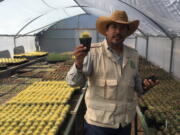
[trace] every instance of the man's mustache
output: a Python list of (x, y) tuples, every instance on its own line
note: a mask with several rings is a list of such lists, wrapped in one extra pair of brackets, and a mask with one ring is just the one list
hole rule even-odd
[(114, 35), (113, 38), (125, 38), (123, 36), (118, 34), (119, 35)]

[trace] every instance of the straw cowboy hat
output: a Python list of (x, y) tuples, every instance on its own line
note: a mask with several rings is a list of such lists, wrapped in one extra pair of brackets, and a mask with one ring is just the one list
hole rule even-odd
[(118, 11), (113, 12), (111, 16), (109, 17), (102, 16), (97, 19), (96, 23), (96, 27), (97, 31), (104, 35), (106, 35), (106, 30), (107, 25), (114, 22), (122, 24), (126, 24), (129, 25), (128, 34), (128, 36), (135, 32), (135, 31), (138, 27), (139, 25), (139, 21), (137, 20), (132, 21), (128, 21), (128, 17), (125, 11), (121, 11), (117, 10)]

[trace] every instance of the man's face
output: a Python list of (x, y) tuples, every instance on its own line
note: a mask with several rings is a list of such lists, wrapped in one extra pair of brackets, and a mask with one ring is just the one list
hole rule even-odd
[(106, 33), (106, 37), (109, 44), (113, 45), (117, 45), (122, 44), (126, 37), (127, 37), (127, 33), (128, 29), (127, 25), (123, 24), (115, 23), (111, 23), (107, 28)]

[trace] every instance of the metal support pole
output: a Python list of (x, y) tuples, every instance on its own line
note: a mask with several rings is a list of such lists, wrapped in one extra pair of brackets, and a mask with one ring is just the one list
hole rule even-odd
[(16, 46), (16, 37), (14, 35), (13, 39), (14, 41), (14, 49)]
[(146, 60), (148, 60), (148, 54), (149, 42), (149, 37), (147, 35), (146, 40)]
[[(145, 119), (145, 116), (143, 115), (139, 106), (136, 106), (136, 110), (137, 114), (136, 112), (136, 118), (139, 118), (139, 119), (141, 123), (142, 128), (143, 127), (145, 135), (153, 135), (149, 133), (149, 129)], [(137, 122), (138, 124), (138, 119), (137, 120), (136, 124)], [(135, 135), (137, 135), (136, 132)], [(136, 122), (136, 119), (135, 120)]]
[(139, 37), (135, 36), (135, 48), (137, 51), (137, 41), (138, 39), (137, 38)]
[(170, 62), (169, 73), (172, 74), (172, 67), (173, 61), (174, 47), (174, 38), (171, 38), (171, 49)]
[(138, 135), (138, 123), (137, 112), (135, 116), (134, 127), (134, 134), (137, 135)]
[(14, 44), (13, 54), (14, 52), (13, 56), (15, 54), (16, 42), (16, 36), (13, 37), (14, 43)]

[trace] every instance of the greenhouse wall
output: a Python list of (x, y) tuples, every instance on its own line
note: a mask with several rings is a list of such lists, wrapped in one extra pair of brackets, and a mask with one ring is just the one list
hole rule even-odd
[(12, 56), (13, 56), (13, 52), (14, 44), (13, 37), (7, 36), (0, 36), (0, 57), (2, 58), (3, 57), (7, 57), (8, 58)]
[[(82, 32), (87, 31), (89, 32), (92, 37), (92, 43), (103, 41), (105, 37), (97, 32), (96, 30), (96, 26), (95, 24), (97, 17), (96, 17), (92, 15), (81, 15), (73, 17), (61, 21), (57, 23), (57, 24), (50, 28), (45, 32), (43, 34), (40, 39), (40, 45), (42, 50), (50, 52), (60, 52), (73, 51), (75, 47), (75, 45), (79, 45), (79, 37)], [(133, 38), (131, 38), (126, 41), (126, 42), (129, 46), (134, 48), (135, 46), (135, 39)]]
[[(61, 21), (49, 29), (45, 32), (43, 34), (40, 39), (40, 43), (41, 49), (50, 52), (62, 52), (73, 51), (76, 45), (80, 44), (79, 41), (79, 39), (81, 32), (86, 31), (87, 31), (91, 34), (92, 38), (92, 43), (97, 41), (97, 33), (95, 29), (95, 23), (96, 17), (91, 15), (81, 15), (73, 17)], [(88, 18), (88, 22), (87, 20)]]
[(172, 70), (173, 75), (177, 77), (179, 80), (180, 78), (180, 38), (175, 38), (174, 43), (173, 59)]
[(141, 56), (145, 58), (146, 56), (146, 44), (147, 40), (143, 37), (138, 37), (137, 39), (137, 43), (136, 48), (138, 52)]
[[(147, 60), (151, 62), (157, 66), (161, 68), (162, 68), (168, 72), (170, 71), (170, 67), (171, 51), (172, 42), (171, 41), (169, 38), (161, 37), (149, 37), (148, 44), (148, 49)], [(180, 79), (180, 58), (180, 38), (175, 38), (174, 41), (174, 45), (172, 61), (172, 67), (171, 71), (174, 76), (178, 79)], [(146, 58), (146, 49), (147, 39), (143, 37), (138, 37), (137, 39), (137, 43), (136, 48), (139, 54), (145, 58)]]
[(26, 36), (20, 37), (16, 39), (16, 46), (14, 43), (14, 37), (12, 36), (0, 36), (0, 57), (13, 57), (14, 53), (14, 51), (17, 53), (27, 52), (36, 51), (36, 49), (35, 36)]
[(25, 53), (26, 52), (30, 52), (38, 50), (36, 48), (35, 36), (25, 36), (23, 37), (17, 38), (16, 41), (16, 47), (21, 46), (25, 47), (24, 48)]
[(149, 37), (148, 54), (148, 61), (150, 61), (161, 68), (165, 69), (168, 73), (169, 72), (170, 64), (171, 48), (171, 40), (169, 38), (157, 37)]
[(125, 43), (125, 45), (129, 46), (127, 47), (135, 48), (135, 38), (134, 37), (130, 37), (126, 39), (124, 43)]
[(142, 55), (145, 59), (147, 54), (147, 60), (160, 67), (161, 68), (165, 69), (168, 73), (169, 72), (170, 66), (171, 47), (171, 40), (169, 38), (161, 37), (149, 37), (148, 40), (148, 50), (146, 55), (147, 39), (147, 38), (142, 37), (138, 37), (137, 42), (137, 46), (136, 48), (140, 55)]

